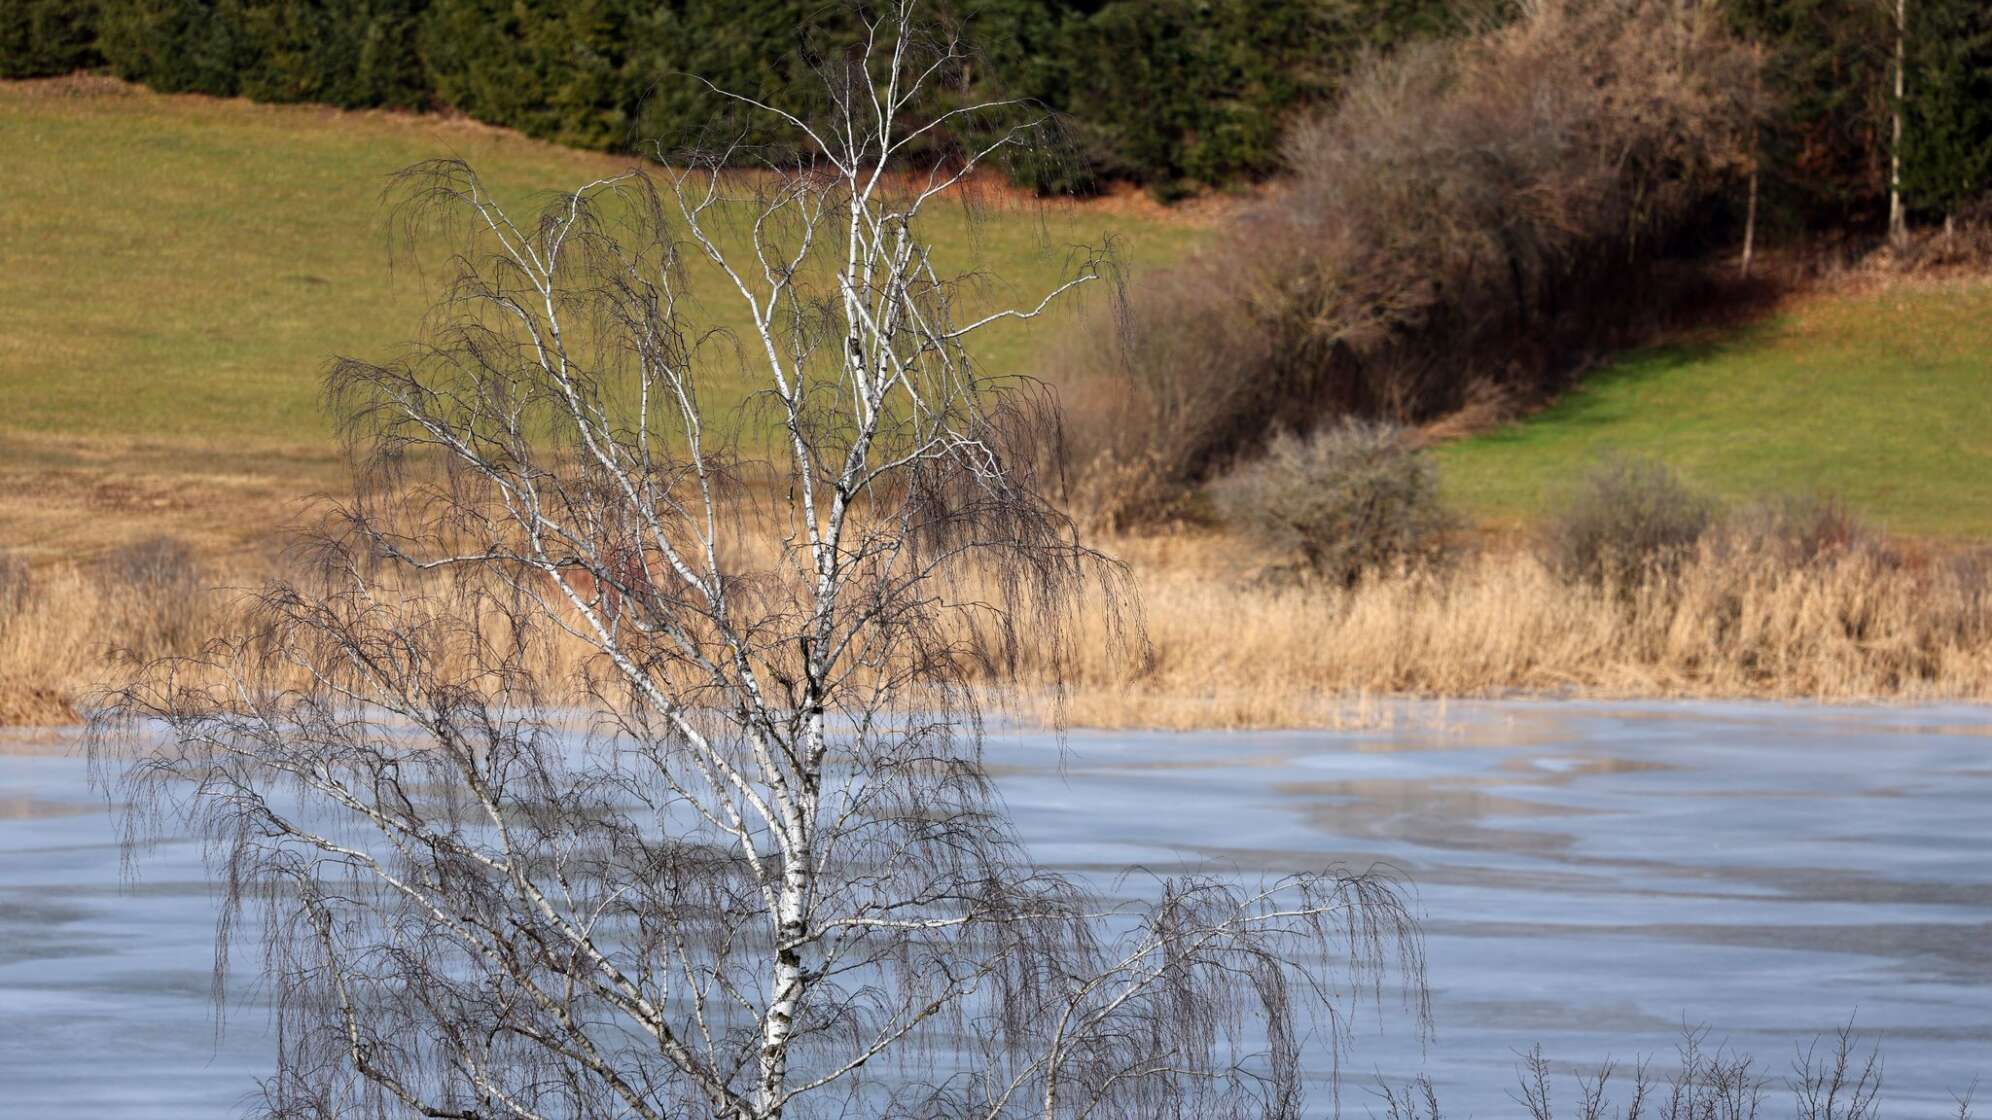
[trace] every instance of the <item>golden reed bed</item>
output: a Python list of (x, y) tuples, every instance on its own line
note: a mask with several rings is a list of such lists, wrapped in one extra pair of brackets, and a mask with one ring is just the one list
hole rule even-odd
[(1640, 697), (1736, 697), (1890, 701), (1992, 698), (1992, 599), (1977, 565), (1944, 556), (1911, 561), (1868, 549), (1797, 565), (1768, 555), (1705, 548), (1674, 577), (1656, 576), (1629, 590), (1566, 585), (1525, 549), (1505, 549), (1466, 556), (1447, 569), (1375, 578), (1352, 589), (1280, 588), (1254, 575), (1240, 545), (1222, 537), (1190, 536), (1116, 542), (1141, 588), (1151, 653), (1138, 664), (1085, 661), (1076, 680), (1068, 716), (1080, 725), (1229, 728), (1325, 725), (1366, 716), (1366, 700), (1384, 695), (1473, 696), (1517, 692)]
[[(1111, 655), (1103, 611), (1083, 616), (1065, 718), (1080, 726), (1190, 728), (1327, 726), (1368, 719), (1373, 701), (1386, 696), (1477, 696), (1512, 693), (1630, 697), (1732, 697), (1888, 701), (1992, 699), (1992, 569), (1968, 556), (1863, 548), (1800, 563), (1764, 553), (1706, 545), (1674, 575), (1654, 575), (1627, 589), (1564, 583), (1525, 549), (1504, 548), (1469, 554), (1442, 569), (1377, 577), (1349, 589), (1282, 585), (1266, 578), (1248, 547), (1224, 535), (1190, 533), (1106, 542), (1131, 569), (1147, 634), (1146, 650)], [(72, 721), (85, 697), (120, 672), (116, 650), (145, 657), (197, 649), (201, 635), (221, 626), (262, 572), (213, 570), (169, 551), (83, 567), (63, 565), (0, 574), (0, 724), (31, 725)], [(1022, 713), (1042, 719), (1053, 706), (1026, 700)], [(1041, 696), (1028, 664), (1020, 696)]]

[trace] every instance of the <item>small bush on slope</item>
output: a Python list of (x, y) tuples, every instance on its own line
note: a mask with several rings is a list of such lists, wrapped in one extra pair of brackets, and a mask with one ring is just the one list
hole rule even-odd
[(1602, 461), (1577, 485), (1564, 507), (1551, 515), (1545, 531), (1546, 562), (1564, 579), (1609, 588), (1631, 588), (1653, 572), (1673, 573), (1694, 551), (1713, 521), (1713, 507), (1709, 499), (1688, 487), (1671, 469), (1656, 461), (1618, 458)]
[(1439, 503), (1436, 473), (1427, 456), (1408, 442), (1402, 430), (1387, 424), (1351, 420), (1305, 439), (1283, 434), (1272, 442), (1265, 457), (1222, 479), (1215, 492), (1226, 517), (1275, 550), (1296, 554), (1305, 573), (1343, 585), (1353, 584), (1366, 573), (1401, 565), (1418, 565), (1437, 556), (1448, 521)]

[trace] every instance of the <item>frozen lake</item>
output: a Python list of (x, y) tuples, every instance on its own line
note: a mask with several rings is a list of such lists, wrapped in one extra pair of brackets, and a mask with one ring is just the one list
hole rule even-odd
[[(1411, 878), (1426, 925), (1438, 1038), (1422, 1049), (1397, 1005), (1363, 1009), (1345, 1066), (1343, 1110), (1365, 1116), (1374, 1075), (1430, 1074), (1452, 1116), (1509, 1117), (1515, 1053), (1537, 1042), (1559, 1063), (1653, 1055), (1664, 1070), (1682, 1021), (1702, 1023), (1780, 1078), (1796, 1045), (1852, 1016), (1883, 1045), (1888, 1117), (1948, 1115), (1952, 1093), (1992, 1075), (1992, 709), (1970, 708), (1837, 709), (1760, 705), (1499, 702), (1405, 707), (1378, 731), (1236, 734), (1074, 733), (1061, 755), (1044, 736), (995, 736), (989, 756), (1021, 831), (1043, 863), (1080, 874), (1217, 862), (1256, 876), (1339, 860), (1389, 862)], [(74, 757), (0, 754), (0, 1114), (12, 1119), (209, 1117), (232, 1114), (273, 1060), (250, 969), (238, 980), (225, 1033), (216, 1034), (209, 987), (214, 902), (197, 849), (183, 842), (154, 853), (125, 884), (112, 816)], [(1773, 1083), (1767, 1115), (1787, 1115), (1782, 1085)], [(1326, 1116), (1329, 1093), (1310, 1097)]]

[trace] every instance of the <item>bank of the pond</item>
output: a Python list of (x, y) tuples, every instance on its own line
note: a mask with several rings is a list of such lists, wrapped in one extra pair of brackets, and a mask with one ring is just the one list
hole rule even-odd
[[(1146, 641), (1116, 644), (1098, 603), (1081, 613), (1062, 707), (1030, 699), (1012, 708), (1093, 728), (1210, 729), (1358, 726), (1370, 722), (1379, 698), (1537, 695), (1561, 697), (1782, 699), (1907, 702), (1992, 700), (1992, 566), (1977, 553), (1869, 545), (1799, 559), (1708, 541), (1675, 572), (1653, 574), (1631, 586), (1598, 586), (1560, 578), (1524, 546), (1468, 552), (1439, 567), (1370, 577), (1350, 588), (1298, 585), (1276, 579), (1245, 543), (1220, 533), (1181, 533), (1104, 542), (1126, 565)], [(0, 570), (0, 725), (63, 724), (131, 658), (193, 652), (216, 627), (225, 628), (270, 567), (231, 567), (155, 542), (92, 565)], [(1006, 695), (1048, 697), (1047, 666), (1026, 664), (1021, 694), (1002, 681)], [(570, 675), (586, 652), (571, 644), (552, 650), (551, 679)]]
[(1437, 568), (1373, 576), (1352, 587), (1297, 586), (1268, 576), (1264, 561), (1240, 541), (1216, 534), (1182, 534), (1116, 541), (1112, 549), (1129, 563), (1145, 616), (1148, 646), (1134, 656), (1111, 656), (1103, 612), (1089, 613), (1067, 715), (1080, 726), (1174, 728), (1317, 727), (1364, 721), (1378, 696), (1481, 697), (1517, 694), (1602, 697), (1790, 699), (1887, 702), (1992, 699), (1992, 569), (1972, 553), (1865, 546), (1802, 559), (1709, 541), (1674, 572), (1656, 572), (1630, 586), (1600, 586), (1559, 578), (1526, 546), (1471, 552)]

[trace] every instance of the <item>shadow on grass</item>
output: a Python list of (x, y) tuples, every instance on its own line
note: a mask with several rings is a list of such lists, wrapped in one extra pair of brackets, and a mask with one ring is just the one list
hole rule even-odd
[(1592, 372), (1539, 409), (1489, 431), (1476, 434), (1467, 442), (1491, 447), (1528, 446), (1541, 442), (1545, 429), (1562, 429), (1594, 432), (1644, 415), (1647, 411), (1644, 393), (1687, 370), (1706, 364), (1737, 358), (1768, 343), (1777, 333), (1776, 320), (1761, 320), (1725, 328), (1718, 337), (1706, 337), (1645, 347), (1626, 352)]

